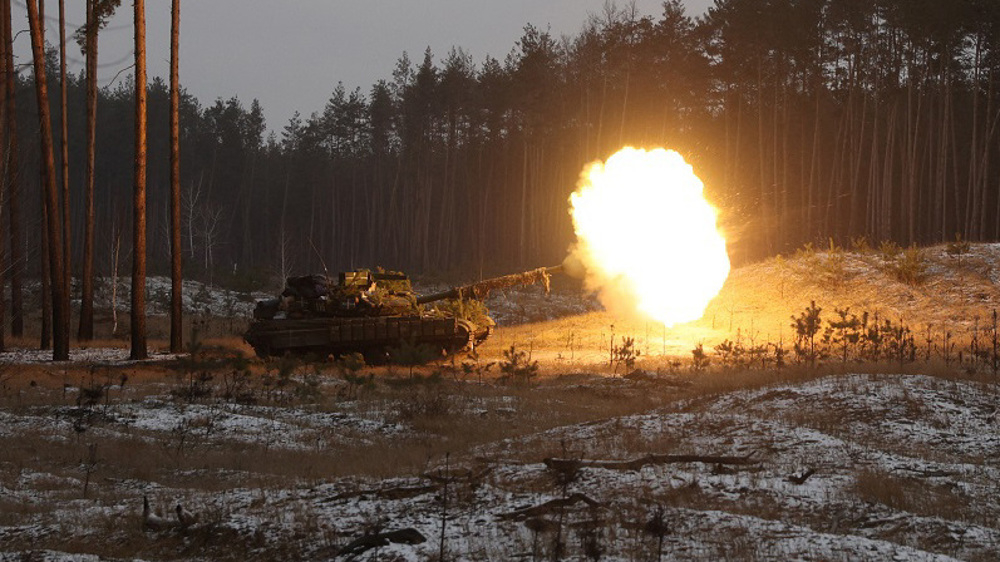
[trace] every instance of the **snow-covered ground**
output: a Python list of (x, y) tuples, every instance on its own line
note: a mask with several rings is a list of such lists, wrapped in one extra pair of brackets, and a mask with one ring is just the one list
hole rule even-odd
[[(432, 461), (422, 476), (381, 480), (354, 477), (253, 485), (252, 471), (233, 473), (234, 485), (221, 491), (162, 484), (142, 477), (93, 481), (90, 500), (80, 497), (82, 470), (69, 477), (0, 461), (0, 494), (7, 509), (18, 508), (19, 517), (3, 517), (0, 529), (0, 560), (15, 560), (37, 545), (52, 549), (38, 559), (77, 559), (76, 553), (113, 555), (121, 550), (101, 544), (129, 544), (132, 555), (157, 558), (250, 557), (330, 558), (352, 540), (367, 534), (413, 528), (427, 540), (418, 544), (392, 544), (361, 553), (359, 560), (434, 560), (443, 544), (448, 560), (550, 559), (555, 548), (565, 549), (563, 559), (644, 560), (682, 560), (995, 560), (1000, 548), (1000, 438), (998, 434), (998, 391), (995, 385), (917, 375), (842, 375), (684, 400), (661, 410), (548, 430), (483, 445), (466, 454)], [(393, 414), (394, 403), (361, 409), (348, 400), (342, 412), (219, 403), (189, 404), (157, 394), (95, 407), (100, 416), (88, 431), (130, 436), (175, 447), (185, 431), (193, 452), (241, 443), (276, 454), (311, 449), (336, 458), (343, 444), (355, 439), (426, 439), (422, 429)], [(2, 413), (0, 439), (72, 440), (77, 408), (20, 407)], [(180, 504), (203, 517), (193, 528), (140, 531), (143, 494), (158, 508)], [(612, 466), (586, 466), (586, 461), (634, 460), (650, 454), (717, 456), (720, 462), (652, 462), (632, 471)], [(584, 462), (577, 470), (550, 469), (542, 459), (552, 456)], [(485, 405), (470, 399), (462, 408), (519, 407), (516, 398)], [(538, 507), (564, 498), (563, 506)], [(615, 379), (622, 385), (651, 384)]]
[[(104, 365), (118, 365), (135, 364), (136, 362), (129, 359), (130, 350), (126, 348), (106, 347), (80, 347), (69, 349), (69, 362), (99, 366)], [(20, 365), (25, 364), (59, 364), (59, 362), (53, 363), (51, 350), (32, 349), (10, 349), (0, 353), (0, 364)], [(180, 357), (176, 354), (152, 352), (145, 361), (169, 361)]]
[[(229, 290), (218, 286), (197, 281), (184, 280), (182, 284), (182, 294), (183, 308), (186, 313), (203, 314), (219, 317), (249, 317), (257, 300), (272, 298), (271, 294), (260, 292), (242, 292)], [(119, 312), (128, 312), (130, 305), (131, 286), (129, 277), (124, 276), (116, 278), (99, 278), (95, 286), (95, 307), (101, 309), (110, 309), (113, 303)], [(171, 278), (164, 276), (149, 276), (146, 281), (147, 314), (169, 314), (171, 288)], [(72, 293), (77, 297), (73, 304), (79, 307), (79, 288)]]

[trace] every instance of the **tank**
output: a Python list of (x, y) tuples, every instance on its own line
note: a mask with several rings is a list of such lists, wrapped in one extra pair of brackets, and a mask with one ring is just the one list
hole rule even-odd
[(445, 354), (474, 349), (489, 337), (495, 326), (483, 302), (492, 291), (516, 286), (542, 283), (548, 292), (550, 275), (563, 271), (561, 266), (545, 267), (453, 288), (443, 292), (420, 296), (413, 291), (409, 278), (403, 273), (380, 270), (359, 270), (340, 273), (337, 279), (324, 274), (287, 278), (284, 290), (278, 298), (257, 302), (251, 323), (243, 338), (261, 358), (285, 355), (337, 356), (358, 352), (370, 363), (382, 363), (388, 359), (390, 350), (407, 344), (429, 346)]

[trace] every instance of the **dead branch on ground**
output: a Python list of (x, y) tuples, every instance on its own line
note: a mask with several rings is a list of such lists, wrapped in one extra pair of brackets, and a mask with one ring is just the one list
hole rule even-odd
[(613, 470), (624, 470), (637, 471), (648, 465), (656, 465), (680, 463), (701, 463), (717, 465), (751, 465), (760, 462), (752, 459), (750, 455), (738, 456), (675, 455), (671, 454), (652, 454), (630, 460), (596, 460), (547, 458), (542, 461), (550, 470), (565, 471), (581, 468), (601, 468)]

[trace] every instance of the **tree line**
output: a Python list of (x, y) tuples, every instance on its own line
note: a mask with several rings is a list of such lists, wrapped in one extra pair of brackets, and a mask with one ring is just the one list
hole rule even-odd
[[(626, 145), (674, 147), (692, 163), (719, 210), (734, 262), (756, 259), (815, 241), (892, 240), (904, 245), (954, 239), (1000, 239), (1000, 100), (997, 92), (1000, 64), (1000, 3), (988, 0), (717, 0), (704, 16), (691, 18), (679, 0), (668, 0), (654, 17), (612, 6), (593, 16), (576, 35), (559, 37), (529, 24), (506, 56), (475, 61), (458, 46), (438, 57), (428, 49), (414, 61), (405, 52), (384, 79), (363, 90), (335, 86), (326, 105), (307, 116), (297, 114), (270, 135), (260, 103), (221, 98), (207, 105), (178, 90), (179, 188), (172, 190), (169, 135), (170, 87), (157, 78), (141, 89), (133, 77), (97, 91), (93, 207), (97, 224), (94, 265), (103, 274), (118, 236), (136, 223), (124, 202), (134, 193), (135, 114), (137, 91), (148, 96), (147, 251), (152, 272), (174, 271), (173, 247), (183, 253), (187, 274), (266, 280), (297, 272), (379, 265), (425, 273), (447, 270), (486, 274), (559, 262), (573, 239), (566, 201), (583, 166)], [(54, 175), (69, 180), (68, 272), (83, 276), (85, 224), (86, 146), (86, 76), (66, 76), (69, 114), (66, 132), (68, 169)], [(6, 145), (19, 156), (21, 173), (8, 189), (35, 194), (40, 160), (34, 75), (12, 69), (20, 145)], [(22, 232), (9, 231), (9, 245), (40, 229), (40, 198), (24, 196)], [(39, 259), (10, 262), (35, 276)]]

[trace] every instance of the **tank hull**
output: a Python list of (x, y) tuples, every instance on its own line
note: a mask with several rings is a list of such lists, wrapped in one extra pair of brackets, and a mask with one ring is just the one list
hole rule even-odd
[(368, 360), (375, 361), (385, 356), (388, 350), (407, 342), (417, 345), (430, 345), (449, 353), (473, 348), (488, 337), (492, 327), (481, 327), (465, 320), (453, 318), (431, 318), (415, 316), (377, 316), (373, 317), (319, 317), (292, 319), (258, 319), (253, 321), (244, 338), (260, 357), (315, 354), (336, 356), (356, 352), (364, 354)]

